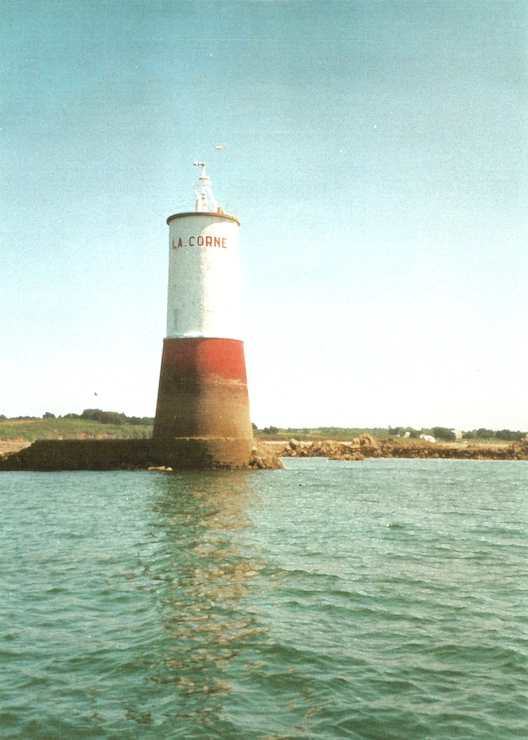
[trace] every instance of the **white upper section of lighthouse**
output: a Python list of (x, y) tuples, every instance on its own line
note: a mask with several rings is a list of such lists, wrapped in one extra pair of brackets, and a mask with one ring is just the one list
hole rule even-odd
[(197, 337), (242, 339), (241, 283), (240, 279), (238, 219), (223, 212), (214, 198), (210, 179), (205, 173), (205, 163), (194, 163), (202, 168), (202, 174), (195, 189), (196, 200), (194, 212), (180, 213), (169, 217), (169, 271), (167, 329), (167, 338)]

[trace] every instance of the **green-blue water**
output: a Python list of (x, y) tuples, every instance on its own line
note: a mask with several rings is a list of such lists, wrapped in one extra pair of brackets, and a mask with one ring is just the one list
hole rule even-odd
[(282, 738), (346, 738), (392, 740), (471, 738), (504, 740), (528, 737), (528, 465), (522, 462), (421, 460), (367, 460), (363, 462), (288, 460), (288, 470), (247, 473), (168, 473), (150, 472), (0, 473), (0, 604), (0, 737), (26, 740), (92, 738), (275, 740)]

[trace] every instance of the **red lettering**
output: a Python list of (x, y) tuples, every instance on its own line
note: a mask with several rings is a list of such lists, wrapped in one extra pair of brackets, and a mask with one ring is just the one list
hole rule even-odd
[(178, 247), (183, 247), (183, 244), (182, 239), (180, 236), (178, 243)]
[(176, 247), (174, 240), (173, 238), (172, 240), (172, 249), (175, 249)]
[[(228, 248), (227, 241), (227, 237), (222, 237), (206, 235), (206, 236), (201, 235), (197, 236), (190, 236), (188, 240), (189, 246), (196, 246), (219, 247), (226, 249)], [(175, 248), (185, 246), (180, 236), (177, 246), (172, 239), (172, 248)]]

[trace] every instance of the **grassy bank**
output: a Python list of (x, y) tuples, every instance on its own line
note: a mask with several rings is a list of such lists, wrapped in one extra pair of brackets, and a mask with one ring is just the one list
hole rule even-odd
[(130, 439), (144, 439), (152, 436), (152, 425), (126, 424), (109, 424), (92, 420), (63, 418), (45, 418), (41, 419), (12, 419), (0, 420), (0, 439), (11, 440), (24, 440), (31, 441), (43, 439), (102, 439), (107, 438)]
[(280, 428), (275, 431), (272, 427), (272, 431), (264, 430), (254, 430), (254, 436), (263, 440), (287, 440), (294, 438), (300, 441), (335, 440), (351, 440), (363, 434), (369, 434), (379, 439), (389, 439), (389, 430), (385, 428), (351, 428), (323, 427), (321, 428), (305, 429), (297, 428)]

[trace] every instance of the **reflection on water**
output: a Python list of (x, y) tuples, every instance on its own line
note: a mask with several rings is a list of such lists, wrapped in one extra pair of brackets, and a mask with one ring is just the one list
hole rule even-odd
[[(256, 552), (252, 559), (240, 555), (237, 538), (240, 531), (253, 525), (246, 513), (248, 506), (255, 503), (256, 497), (250, 475), (238, 472), (195, 476), (191, 474), (160, 475), (158, 480), (159, 494), (153, 505), (157, 518), (153, 535), (155, 541), (163, 540), (164, 557), (151, 568), (150, 577), (155, 581), (165, 628), (170, 635), (161, 664), (156, 667), (155, 681), (161, 684), (174, 683), (179, 698), (177, 718), (209, 723), (219, 718), (222, 707), (222, 699), (232, 686), (224, 676), (229, 664), (250, 641), (256, 639), (267, 630), (259, 626), (257, 615), (242, 608), (242, 602), (250, 590), (254, 591), (253, 579), (266, 565)], [(160, 591), (159, 581), (165, 583)]]
[(291, 460), (287, 470), (244, 473), (75, 472), (54, 474), (4, 473), (0, 480), (0, 646), (3, 670), (0, 703), (0, 737), (12, 740), (97, 737), (124, 740), (254, 740), (355, 737), (376, 740), (434, 739), (503, 740), (525, 737), (528, 654), (526, 650), (526, 465), (506, 462), (373, 460), (367, 463)]

